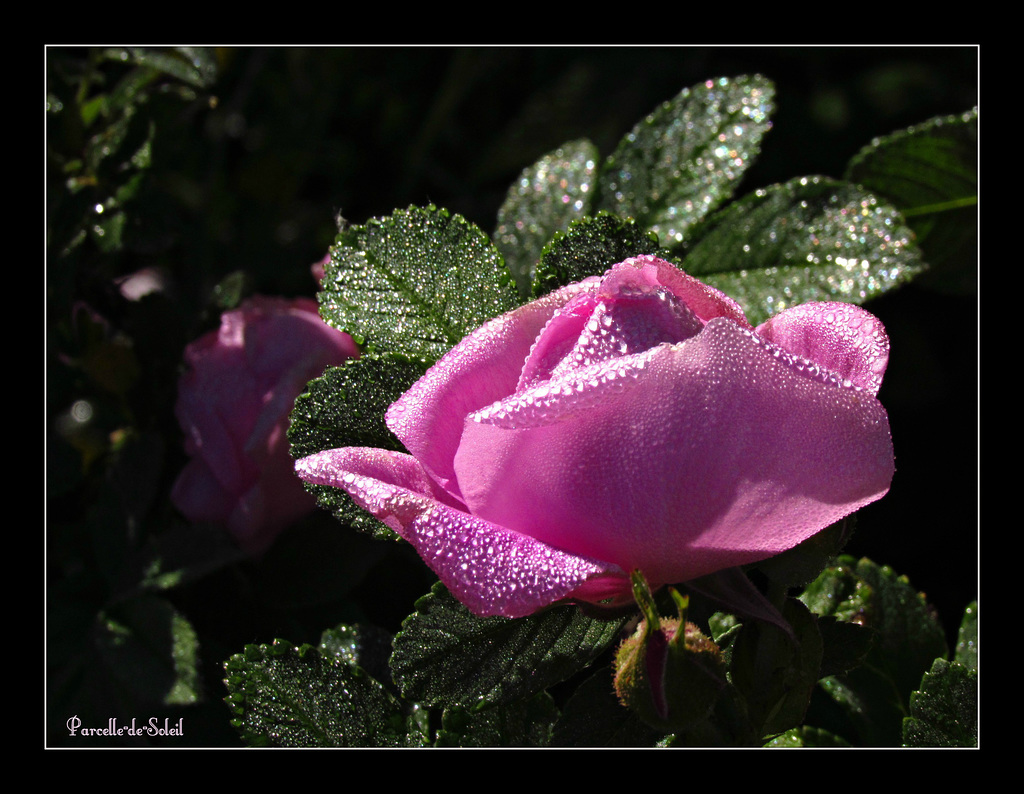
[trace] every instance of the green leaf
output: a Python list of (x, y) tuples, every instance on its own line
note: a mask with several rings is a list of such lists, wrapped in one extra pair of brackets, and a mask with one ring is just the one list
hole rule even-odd
[(857, 746), (882, 747), (898, 746), (901, 742), (901, 723), (907, 712), (891, 682), (883, 675), (866, 664), (845, 674), (822, 678), (805, 722), (820, 727), (845, 738)]
[(665, 735), (644, 722), (636, 713), (624, 707), (616, 697), (611, 670), (607, 667), (599, 670), (581, 684), (566, 704), (562, 714), (555, 726), (551, 745), (562, 747), (653, 747)]
[[(114, 206), (121, 206), (131, 201), (145, 183), (145, 174), (140, 171), (131, 175), (126, 182), (118, 187), (111, 203)], [(151, 154), (150, 137), (131, 158), (131, 164), (143, 170), (151, 165)], [(151, 125), (151, 131), (155, 130), (155, 126)]]
[(977, 602), (973, 602), (966, 609), (958, 634), (957, 644), (955, 650), (955, 661), (972, 670), (978, 670), (978, 635), (977, 631), (978, 611)]
[(868, 584), (872, 591), (862, 625), (872, 628), (878, 635), (868, 661), (871, 666), (883, 672), (894, 684), (904, 703), (909, 702), (909, 693), (917, 687), (923, 673), (928, 670), (935, 658), (946, 656), (948, 650), (942, 625), (922, 594), (915, 590), (905, 576), (898, 576), (889, 566), (879, 566), (866, 558), (856, 561), (849, 557), (841, 557), (840, 565), (854, 565), (856, 575)]
[(106, 59), (136, 64), (170, 76), (195, 87), (201, 88), (210, 87), (216, 78), (217, 66), (216, 57), (212, 48), (200, 47), (180, 47), (164, 49), (138, 47), (107, 49), (103, 54)]
[(87, 128), (99, 117), (107, 113), (107, 106), (108, 98), (106, 94), (101, 94), (82, 102), (80, 109), (80, 116), (84, 127)]
[(947, 649), (943, 629), (930, 607), (904, 576), (897, 576), (890, 568), (877, 565), (869, 560), (843, 556), (804, 592), (801, 598), (815, 611), (857, 624), (873, 633), (873, 644), (862, 665), (845, 674), (823, 678), (822, 691), (836, 708), (821, 707), (821, 720), (814, 723), (868, 746), (894, 746), (900, 744), (902, 718), (908, 715), (910, 695), (937, 657), (945, 657)]
[(825, 730), (809, 726), (800, 726), (800, 727), (792, 729), (768, 742), (765, 746), (771, 748), (817, 747), (821, 748), (850, 747), (849, 743), (841, 737), (836, 736)]
[(586, 217), (573, 222), (566, 233), (558, 233), (544, 249), (534, 277), (533, 292), (538, 297), (562, 286), (579, 281), (590, 276), (601, 275), (613, 265), (631, 257), (659, 252), (657, 238), (630, 219), (622, 219), (601, 211), (596, 217)]
[(497, 706), (480, 711), (454, 706), (444, 711), (435, 746), (442, 747), (544, 747), (550, 744), (552, 727), (558, 717), (558, 710), (549, 694), (542, 692), (529, 700)]
[(155, 596), (146, 595), (111, 607), (99, 614), (94, 629), (94, 640), (98, 655), (111, 677), (141, 704), (184, 705), (196, 703), (202, 698), (199, 668), (199, 643), (197, 634), (189, 621), (168, 602)]
[(225, 701), (235, 716), (232, 721), (246, 743), (256, 746), (315, 747), (362, 746), (406, 746), (409, 741), (409, 726), (400, 704), (380, 684), (359, 667), (322, 656), (310, 644), (297, 647), (279, 640), (270, 645), (247, 645), (243, 653), (232, 656), (225, 664), (225, 684), (229, 693)]
[(149, 86), (156, 81), (160, 73), (153, 69), (145, 67), (140, 67), (130, 71), (121, 78), (109, 93), (105, 111), (108, 115), (111, 111), (132, 112), (132, 107), (141, 97)]
[(390, 670), (388, 663), (392, 650), (393, 635), (383, 629), (370, 625), (349, 625), (341, 624), (336, 627), (322, 632), (319, 647), (319, 651), (322, 656), (358, 666), (386, 685), (390, 683)]
[(746, 621), (732, 644), (729, 663), (731, 681), (745, 701), (748, 718), (759, 736), (765, 737), (785, 732), (801, 723), (819, 677), (823, 653), (823, 645), (815, 616), (797, 599), (789, 598), (783, 603), (782, 614), (792, 628), (792, 639), (775, 624), (761, 621)]
[(473, 615), (439, 583), (416, 604), (417, 612), (407, 618), (395, 640), (391, 665), (394, 678), (405, 697), (428, 706), (461, 706), (477, 708), (523, 700), (565, 679), (587, 666), (616, 640), (626, 618), (603, 620), (587, 617), (575, 606), (558, 607), (524, 618), (480, 618)]
[(910, 700), (911, 716), (903, 720), (903, 738), (905, 746), (918, 747), (973, 747), (978, 745), (977, 726), (977, 672), (959, 663), (936, 659), (929, 673), (924, 674), (920, 690), (913, 693)]
[(297, 398), (289, 429), (292, 457), (299, 458), (324, 450), (346, 446), (367, 446), (399, 451), (403, 449), (400, 441), (391, 433), (385, 422), (386, 409), (428, 370), (427, 362), (393, 354), (378, 355), (366, 354), (357, 359), (349, 359), (339, 366), (327, 368), (323, 375), (309, 382), (305, 392)]
[(863, 624), (873, 591), (867, 582), (856, 575), (856, 567), (850, 565), (852, 558), (844, 557), (839, 564), (830, 567), (824, 571), (806, 587), (799, 597), (818, 616), (830, 616), (844, 621)]
[(111, 253), (120, 250), (123, 245), (124, 228), (127, 221), (127, 217), (124, 212), (117, 211), (106, 213), (91, 226), (92, 237), (99, 250), (105, 253)]
[(133, 165), (133, 159), (141, 149), (150, 145), (155, 133), (155, 125), (145, 113), (139, 112), (137, 105), (129, 103), (107, 126), (101, 129), (89, 139), (85, 151), (85, 162), (90, 172), (96, 173), (101, 177), (115, 183), (122, 181)]
[(856, 623), (873, 631), (877, 637), (869, 658), (869, 664), (887, 677), (905, 702), (934, 658), (946, 656), (947, 650), (943, 628), (922, 595), (914, 590), (905, 576), (898, 576), (887, 566), (880, 566), (867, 559), (856, 560), (848, 556), (841, 556), (837, 565), (827, 570), (800, 597), (814, 611)]
[(516, 307), (520, 302), (513, 282), (499, 254), (485, 234), (462, 217), (432, 206), (397, 211), (391, 216), (342, 230), (335, 242), (320, 293), (321, 311), (326, 322), (367, 342), (371, 350), (403, 353), (414, 358), (437, 359), (484, 322)]
[(182, 46), (173, 48), (179, 56), (187, 62), (192, 71), (189, 74), (188, 81), (200, 87), (211, 87), (218, 77), (218, 62), (215, 48), (210, 47)]
[[(735, 615), (722, 612), (716, 612), (709, 616), (708, 623), (712, 639), (725, 654), (730, 653), (732, 644), (743, 625)], [(727, 654), (724, 661), (728, 664), (729, 658)]]
[(939, 117), (873, 141), (850, 161), (844, 178), (888, 199), (899, 209), (917, 236), (917, 242), (930, 266), (926, 279), (928, 283), (961, 290), (974, 290), (977, 282), (978, 217), (977, 213), (978, 115), (976, 108), (963, 114)]
[[(427, 368), (427, 362), (393, 354), (383, 355), (366, 354), (357, 359), (350, 359), (340, 366), (327, 369), (324, 374), (307, 385), (307, 392), (297, 398), (288, 433), (292, 455), (296, 459), (325, 450), (350, 446), (361, 446), (400, 451), (405, 449), (384, 423), (386, 408), (424, 374)], [(356, 505), (343, 490), (326, 486), (307, 485), (307, 489), (316, 494), (320, 506), (331, 511), (342, 521), (379, 537), (397, 538), (389, 528)]]
[(818, 626), (821, 633), (824, 647), (820, 674), (822, 677), (836, 675), (851, 671), (863, 663), (872, 648), (875, 635), (871, 630), (857, 624), (837, 619), (833, 617), (821, 616), (818, 621)]
[(511, 186), (497, 217), (497, 227), (492, 237), (494, 244), (501, 253), (522, 295), (528, 295), (536, 266), (546, 243), (559, 231), (565, 231), (572, 221), (584, 216), (588, 211), (593, 197), (598, 151), (590, 141), (584, 139), (566, 143), (525, 169)]
[(689, 228), (731, 195), (740, 177), (759, 152), (761, 139), (771, 126), (769, 118), (773, 110), (774, 84), (758, 75), (710, 80), (689, 88), (661, 106), (627, 133), (600, 171), (600, 207), (621, 216), (634, 217), (643, 227), (654, 231), (668, 248), (682, 242)]
[(211, 301), (215, 307), (221, 311), (228, 311), (238, 307), (251, 288), (250, 277), (244, 270), (235, 270), (223, 277), (212, 289)]
[(803, 177), (750, 194), (709, 219), (683, 263), (685, 270), (740, 302), (752, 324), (760, 323), (772, 314), (807, 301), (833, 300), (861, 304), (890, 290), (919, 274), (925, 268), (911, 232), (896, 209), (857, 186), (821, 177)]

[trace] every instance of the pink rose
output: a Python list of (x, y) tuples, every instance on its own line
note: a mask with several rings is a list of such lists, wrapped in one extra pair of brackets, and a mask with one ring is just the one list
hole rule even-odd
[(298, 460), (295, 468), (306, 481), (344, 488), (361, 505), (409, 541), (455, 596), (479, 615), (524, 616), (561, 599), (595, 602), (630, 598), (629, 570), (640, 568), (652, 585), (681, 582), (783, 552), (887, 492), (895, 468), (887, 415), (875, 396), (888, 359), (888, 338), (877, 319), (857, 306), (815, 302), (784, 311), (754, 330), (732, 299), (651, 255), (616, 264), (606, 273), (565, 287), (483, 325), (442, 358), (387, 411), (387, 423), (411, 454), (361, 448), (333, 449)]
[(224, 524), (242, 549), (252, 554), (262, 553), (286, 525), (315, 508), (315, 501), (295, 475), (286, 437), (289, 415), (297, 398), (309, 380), (322, 374), (323, 370), (359, 353), (351, 337), (326, 325), (320, 318), (316, 301), (308, 299), (255, 298), (222, 315), (220, 328), (201, 337), (186, 348), (184, 357), (189, 369), (180, 379), (176, 413), (184, 433), (186, 451), (192, 458), (175, 482), (170, 498), (190, 521)]

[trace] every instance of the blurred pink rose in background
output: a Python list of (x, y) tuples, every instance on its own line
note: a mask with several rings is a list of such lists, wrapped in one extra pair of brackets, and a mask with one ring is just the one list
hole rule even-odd
[(223, 524), (243, 550), (255, 556), (265, 551), (284, 527), (311, 511), (316, 503), (294, 472), (287, 437), (288, 418), (296, 399), (310, 380), (321, 375), (325, 368), (359, 355), (352, 338), (326, 325), (320, 318), (316, 300), (255, 297), (221, 316), (221, 326), (187, 346), (184, 356), (188, 369), (180, 379), (176, 414), (185, 434), (185, 449), (192, 458), (176, 480), (171, 496), (173, 503), (190, 521)]
[(655, 585), (683, 582), (781, 553), (887, 492), (895, 468), (887, 414), (876, 397), (888, 359), (888, 339), (879, 320), (859, 307), (838, 303), (808, 303), (786, 310), (754, 329), (734, 301), (659, 258), (643, 256), (614, 265), (606, 274), (570, 285), (484, 324), (443, 357), (387, 411), (386, 422), (410, 453), (353, 447), (324, 451), (299, 460), (295, 466), (304, 480), (344, 488), (354, 500), (409, 541), (455, 596), (478, 615), (524, 616), (562, 599), (593, 602), (631, 598), (629, 571), (639, 568)]

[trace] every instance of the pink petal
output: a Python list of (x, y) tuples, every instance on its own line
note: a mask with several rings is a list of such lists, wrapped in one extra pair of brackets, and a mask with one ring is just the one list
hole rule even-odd
[[(298, 460), (293, 464), (299, 477), (307, 482), (341, 488), (349, 493), (355, 501), (404, 538), (406, 517), (399, 499), (404, 493), (422, 496), (459, 508), (463, 506), (436, 483), (412, 456), (402, 453), (379, 449), (347, 447), (320, 452)], [(381, 488), (380, 492), (372, 490), (375, 483)]]
[(586, 412), (599, 409), (607, 402), (633, 386), (657, 350), (653, 349), (640, 354), (604, 360), (565, 372), (560, 378), (540, 383), (476, 411), (468, 417), (468, 422), (481, 423), (510, 430), (543, 427), (567, 420)]
[[(576, 296), (557, 311), (541, 332), (529, 355), (518, 382), (517, 391), (591, 363), (645, 350), (662, 342), (676, 342), (699, 333), (705, 323), (686, 304), (682, 295), (703, 306), (705, 320), (720, 315), (735, 317), (745, 324), (742, 313), (737, 305), (723, 294), (683, 274), (668, 263), (649, 255), (626, 260), (610, 268), (601, 279), (596, 294), (587, 291)], [(671, 282), (679, 294), (660, 282), (661, 276)]]
[[(610, 294), (616, 294), (618, 281), (640, 279), (649, 286), (665, 285), (703, 321), (720, 316), (729, 317), (744, 326), (748, 325), (739, 306), (724, 294), (679, 271), (671, 264), (652, 256), (642, 256), (617, 264), (602, 278), (594, 277), (567, 286), (487, 323), (469, 335), (443, 357), (389, 409), (386, 419), (388, 426), (433, 477), (454, 495), (459, 496), (459, 486), (452, 464), (461, 437), (464, 418), (471, 413), (516, 391), (521, 378), (531, 378), (527, 371), (539, 364), (524, 365), (543, 329), (562, 307), (581, 294), (595, 294), (600, 288)], [(565, 341), (568, 333), (567, 328), (554, 336), (552, 341)], [(538, 356), (550, 357), (550, 351), (543, 351)]]
[(250, 555), (259, 555), (267, 550), (284, 527), (314, 510), (316, 506), (316, 500), (304, 487), (300, 479), (295, 476), (292, 460), (285, 449), (279, 454), (274, 454), (267, 458), (259, 474), (259, 478), (247, 491), (240, 495), (228, 515), (227, 528), (240, 547)]
[(650, 286), (660, 286), (670, 289), (704, 324), (716, 317), (725, 317), (745, 327), (750, 327), (740, 306), (732, 299), (720, 291), (699, 281), (671, 264), (652, 255), (644, 255), (625, 260), (614, 267), (605, 274), (601, 290), (601, 295), (616, 295), (621, 294), (623, 284), (641, 279)]
[[(185, 448), (189, 455), (203, 460), (211, 473), (226, 491), (238, 495), (259, 475), (254, 461), (243, 452), (262, 407), (259, 391), (251, 373), (245, 368), (238, 349), (224, 348), (206, 351), (203, 364), (187, 371), (181, 378), (175, 412), (185, 435)], [(186, 349), (186, 360), (191, 364), (189, 354), (198, 355), (202, 347), (195, 344)]]
[(883, 326), (873, 315), (857, 306), (843, 303), (823, 302), (803, 304), (779, 313), (757, 328), (759, 335), (790, 353), (818, 364), (873, 394), (877, 394), (888, 362), (889, 342)]
[(561, 362), (571, 355), (589, 319), (599, 304), (595, 295), (588, 293), (580, 293), (564, 306), (558, 309), (541, 331), (529, 353), (518, 382), (516, 392), (536, 383), (548, 380), (555, 369)]
[(521, 370), (539, 333), (559, 308), (581, 292), (596, 289), (596, 278), (565, 287), (489, 322), (469, 335), (443, 357), (418, 381), (388, 409), (386, 423), (408, 450), (439, 483), (458, 497), (459, 492), (452, 463), (461, 437), (464, 420), (468, 414), (515, 391)]
[(583, 380), (592, 370), (574, 373), (575, 378), (546, 384), (552, 399), (526, 421), (508, 421), (501, 411), (483, 412), (467, 423), (455, 465), (462, 493), (471, 513), (569, 552), (614, 563), (624, 570), (640, 567), (651, 581), (680, 582), (731, 566), (762, 559), (789, 548), (887, 492), (894, 468), (886, 413), (872, 395), (779, 350), (731, 320), (712, 319), (701, 334), (680, 344), (659, 346), (646, 353), (607, 362), (612, 378)]
[(560, 600), (576, 595), (596, 600), (623, 595), (628, 589), (628, 577), (615, 566), (560, 551), (535, 540), (468, 514), (444, 501), (445, 496), (410, 456), (381, 450), (345, 448), (318, 453), (295, 462), (298, 475), (309, 482), (344, 488), (356, 502), (389, 525), (412, 544), (449, 590), (475, 614), (522, 617)]
[(260, 378), (265, 388), (278, 387), (282, 374), (298, 369), (319, 374), (328, 366), (358, 355), (359, 351), (350, 336), (331, 327), (320, 318), (318, 303), (310, 298), (287, 299), (261, 296), (254, 296), (246, 301), (238, 311), (224, 315), (243, 326), (239, 331), (243, 336), (247, 367)]
[(176, 505), (184, 505), (188, 507), (190, 519), (197, 522), (217, 522), (230, 514), (237, 500), (236, 492), (225, 489), (214, 472), (202, 457), (197, 456), (191, 459), (185, 466), (172, 487), (171, 500)]
[[(682, 341), (699, 333), (705, 325), (673, 293), (664, 287), (639, 284), (626, 285), (619, 283), (621, 293), (613, 295), (601, 294), (594, 304), (591, 312), (577, 332), (578, 337), (572, 349), (547, 373), (538, 370), (529, 383), (535, 383), (541, 380), (556, 380), (573, 371), (592, 364), (645, 351), (661, 343)], [(551, 330), (551, 322), (542, 333), (535, 350), (544, 344)], [(528, 382), (521, 378), (520, 389)]]

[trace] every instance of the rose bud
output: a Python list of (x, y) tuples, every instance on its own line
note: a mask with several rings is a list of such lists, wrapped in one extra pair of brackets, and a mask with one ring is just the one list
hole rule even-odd
[(726, 682), (726, 669), (719, 648), (693, 624), (684, 620), (688, 599), (671, 590), (680, 614), (678, 619), (660, 619), (648, 594), (646, 598), (639, 595), (634, 581), (634, 592), (645, 616), (634, 634), (623, 642), (616, 655), (615, 689), (622, 704), (638, 713), (648, 724), (666, 731), (679, 731), (693, 726), (708, 716)]

